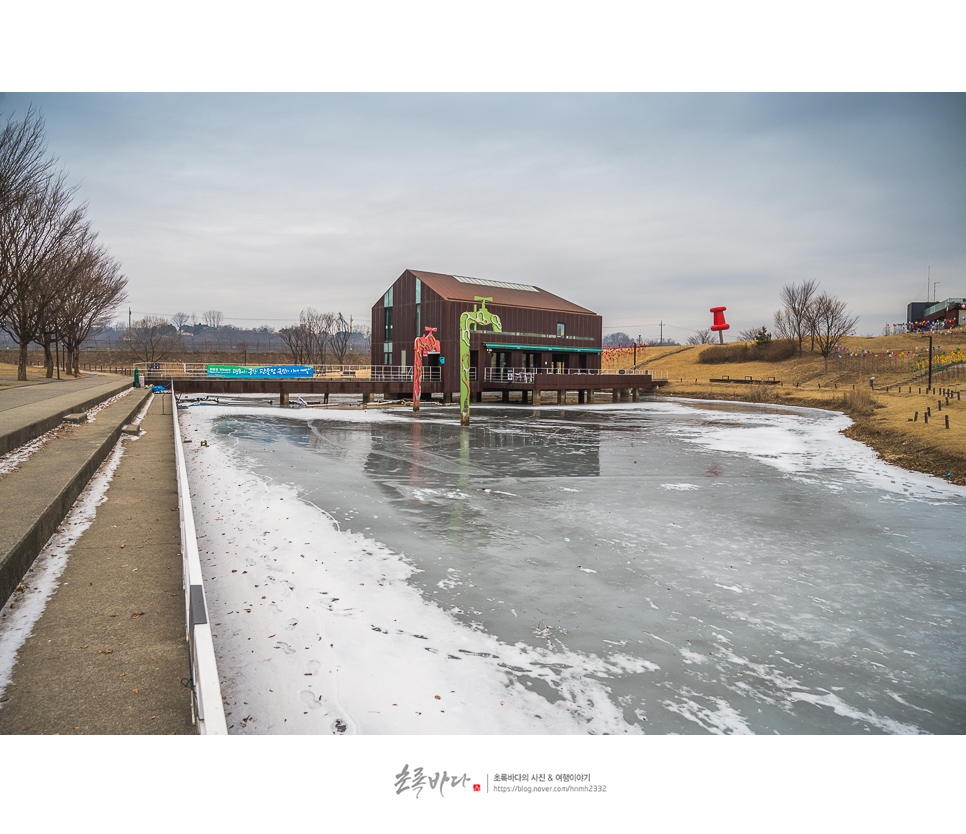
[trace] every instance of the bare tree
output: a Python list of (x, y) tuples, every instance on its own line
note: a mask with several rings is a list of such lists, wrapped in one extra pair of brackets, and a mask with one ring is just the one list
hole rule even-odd
[(131, 328), (131, 348), (136, 360), (152, 363), (160, 361), (166, 357), (179, 346), (180, 342), (176, 330), (172, 324), (163, 318), (148, 316), (134, 323)]
[(91, 333), (108, 324), (116, 307), (126, 299), (126, 277), (121, 274), (119, 264), (102, 248), (92, 245), (78, 252), (68, 274), (69, 278), (63, 294), (63, 301), (58, 312), (59, 331), (63, 340), (68, 371), (76, 377), (79, 372), (79, 358), (81, 346)]
[(18, 224), (13, 214), (17, 213), (27, 199), (31, 197), (52, 177), (55, 160), (47, 155), (43, 121), (31, 107), (21, 121), (8, 119), (0, 134), (0, 248), (0, 319), (5, 316), (12, 302), (16, 286), (15, 267), (17, 240), (7, 237)]
[(26, 381), (27, 345), (50, 328), (49, 318), (53, 313), (55, 300), (59, 295), (67, 278), (61, 267), (68, 254), (89, 232), (82, 207), (70, 207), (75, 189), (66, 187), (62, 174), (48, 179), (31, 194), (23, 195), (10, 209), (0, 213), (0, 256), (8, 286), (8, 294), (3, 318), (0, 325), (19, 345), (18, 380)]
[(278, 333), (285, 344), (290, 354), (293, 364), (306, 364), (308, 349), (308, 342), (305, 329), (300, 325), (293, 325), (279, 330)]
[(740, 331), (738, 335), (738, 341), (756, 341), (762, 330), (767, 328), (763, 327), (752, 328)]
[(177, 312), (171, 319), (172, 323), (180, 334), (182, 332), (193, 316), (183, 312)]
[(314, 339), (314, 361), (320, 365), (327, 365), (328, 353), (332, 346), (333, 332), (336, 320), (336, 314), (329, 312), (316, 313), (309, 308), (310, 315), (309, 320)]
[(348, 352), (351, 340), (352, 328), (351, 321), (347, 321), (341, 312), (340, 312), (334, 322), (334, 333), (332, 334), (331, 341), (332, 350), (340, 365), (345, 364), (345, 357)]
[(290, 353), (293, 362), (299, 364), (308, 363), (320, 365), (326, 365), (330, 349), (343, 362), (351, 340), (351, 322), (346, 322), (342, 314), (320, 313), (310, 307), (302, 310), (298, 323), (277, 331)]
[(110, 311), (123, 296), (124, 279), (119, 276), (119, 267), (95, 246), (95, 237), (85, 217), (85, 206), (72, 206), (76, 188), (66, 186), (64, 174), (55, 170), (55, 161), (45, 153), (43, 121), (30, 109), (22, 121), (9, 120), (0, 135), (0, 325), (19, 345), (18, 380), (26, 380), (27, 346), (34, 340), (44, 348), (48, 377), (53, 375), (52, 341), (64, 338), (72, 360), (68, 367), (77, 372), (76, 350), (93, 328), (105, 324)]
[(828, 362), (829, 356), (836, 346), (841, 338), (853, 331), (858, 321), (858, 317), (850, 315), (846, 303), (826, 293), (822, 293), (814, 302), (812, 312), (814, 327), (814, 337), (825, 362), (825, 372), (828, 373)]
[(222, 312), (215, 310), (208, 310), (203, 313), (203, 323), (213, 329), (217, 329), (222, 326), (224, 319)]
[(795, 333), (787, 312), (783, 308), (774, 314), (774, 326), (776, 337), (780, 339), (786, 339), (790, 340), (795, 338)]
[(792, 284), (786, 284), (781, 291), (780, 297), (792, 336), (798, 341), (800, 358), (803, 352), (803, 342), (805, 337), (813, 334), (814, 330), (813, 314), (811, 310), (818, 287), (818, 282), (813, 280), (803, 281), (800, 285)]
[(689, 345), (701, 345), (713, 343), (713, 335), (711, 329), (704, 329), (695, 332), (695, 333), (687, 338), (686, 343)]

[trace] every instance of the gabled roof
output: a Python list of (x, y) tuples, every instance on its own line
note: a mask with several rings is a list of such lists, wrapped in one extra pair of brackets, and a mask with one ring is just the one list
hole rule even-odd
[(523, 284), (412, 270), (407, 270), (443, 298), (447, 300), (473, 303), (476, 296), (492, 298), (492, 304), (497, 305), (530, 308), (591, 315), (597, 315), (591, 311), (535, 286)]

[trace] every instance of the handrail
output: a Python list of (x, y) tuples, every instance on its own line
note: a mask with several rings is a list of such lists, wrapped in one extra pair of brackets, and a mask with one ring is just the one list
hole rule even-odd
[[(314, 381), (338, 381), (413, 382), (413, 366), (367, 365), (314, 365), (311, 377), (249, 377), (253, 379), (310, 379)], [(534, 374), (579, 376), (586, 375), (600, 376), (637, 375), (649, 376), (653, 379), (667, 379), (668, 371), (605, 368), (601, 369), (500, 367), (484, 368), (484, 379), (488, 381), (517, 381), (532, 382)], [(160, 378), (166, 380), (224, 379), (229, 377), (208, 375), (208, 363), (165, 362), (161, 363), (138, 363), (134, 365), (143, 378)], [(438, 366), (423, 367), (423, 381), (440, 381), (442, 377), (442, 368)], [(237, 366), (252, 368), (269, 367), (261, 365)], [(243, 376), (235, 376), (231, 379), (249, 379)], [(472, 378), (476, 371), (475, 367), (470, 369)]]
[(176, 470), (183, 564), (183, 581), (185, 597), (186, 634), (189, 647), (193, 719), (197, 724), (200, 735), (227, 735), (227, 725), (207, 609), (202, 571), (188, 483), (186, 463), (177, 412), (173, 382), (170, 387), (175, 444)]
[(568, 369), (558, 370), (554, 368), (497, 367), (485, 368), (484, 381), (532, 383), (535, 374), (546, 375), (564, 375), (579, 376), (583, 375), (602, 376), (632, 375), (649, 376), (653, 379), (662, 379), (667, 378), (667, 371), (655, 371), (647, 370), (639, 371), (619, 369)]
[[(312, 367), (312, 376), (292, 377), (283, 376), (259, 377), (208, 375), (208, 363), (159, 362), (155, 363), (140, 362), (133, 365), (142, 377), (169, 380), (204, 379), (273, 379), (277, 380), (294, 379), (311, 379), (315, 381), (413, 381), (413, 366), (394, 366), (382, 365), (370, 366), (348, 365), (317, 365), (304, 367)], [(423, 381), (439, 381), (442, 377), (442, 368), (438, 366), (423, 367)], [(235, 367), (252, 369), (278, 366), (249, 365)]]

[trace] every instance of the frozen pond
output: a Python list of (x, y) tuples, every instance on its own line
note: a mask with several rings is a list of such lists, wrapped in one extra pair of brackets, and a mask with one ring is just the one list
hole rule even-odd
[(634, 405), (553, 408), (473, 406), (473, 425), (462, 431), (456, 408), (425, 408), (416, 419), (404, 410), (300, 410), (194, 407), (182, 411), (208, 593), (232, 732), (483, 733), (961, 733), (966, 731), (966, 490), (886, 465), (839, 432), (849, 421), (833, 412), (658, 400)]

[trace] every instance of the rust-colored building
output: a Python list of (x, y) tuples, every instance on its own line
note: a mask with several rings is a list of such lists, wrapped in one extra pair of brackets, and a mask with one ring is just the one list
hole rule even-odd
[(406, 269), (372, 308), (371, 365), (405, 367), (413, 365), (415, 337), (424, 335), (426, 327), (434, 327), (441, 354), (428, 356), (423, 361), (427, 392), (434, 391), (449, 395), (459, 392), (460, 315), (480, 305), (479, 297), (486, 298), (486, 308), (501, 319), (502, 333), (488, 328), (470, 332), (470, 365), (474, 391), (479, 391), (483, 378), (519, 370), (565, 373), (601, 369), (602, 318), (589, 310), (532, 285)]

